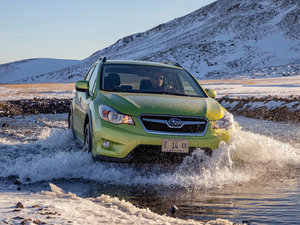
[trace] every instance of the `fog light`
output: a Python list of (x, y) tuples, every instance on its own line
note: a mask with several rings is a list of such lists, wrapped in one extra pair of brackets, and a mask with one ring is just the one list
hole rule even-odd
[(107, 140), (104, 140), (102, 144), (103, 148), (108, 149), (110, 148), (111, 144), (111, 142)]

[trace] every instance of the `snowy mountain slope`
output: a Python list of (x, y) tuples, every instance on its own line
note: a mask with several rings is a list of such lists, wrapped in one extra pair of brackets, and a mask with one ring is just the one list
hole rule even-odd
[(159, 62), (172, 60), (178, 62), (198, 78), (222, 78), (240, 76), (273, 76), (292, 75), (300, 75), (300, 0), (219, 0), (185, 16), (160, 25), (150, 30), (125, 37), (108, 47), (95, 53), (86, 59), (75, 65), (53, 72), (42, 74), (38, 77), (32, 76), (17, 81), (21, 82), (30, 81), (34, 82), (67, 80), (72, 81), (82, 78), (88, 67), (100, 57), (105, 56), (109, 59), (128, 59), (158, 61)]
[(30, 59), (13, 62), (5, 64), (0, 64), (0, 83), (5, 83), (17, 80), (24, 79), (24, 77), (33, 76), (37, 76), (41, 74), (47, 73), (59, 70), (70, 66), (75, 64), (79, 62), (79, 60), (66, 60), (60, 59), (40, 58), (36, 58), (34, 59)]

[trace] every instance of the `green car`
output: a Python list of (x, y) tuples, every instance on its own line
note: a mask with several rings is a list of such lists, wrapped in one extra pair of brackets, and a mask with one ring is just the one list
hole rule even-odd
[(82, 143), (86, 152), (91, 152), (93, 159), (98, 160), (124, 162), (149, 160), (165, 160), (174, 158), (182, 158), (197, 148), (201, 148), (205, 152), (210, 153), (219, 146), (220, 141), (228, 141), (233, 124), (233, 116), (214, 99), (217, 92), (209, 89), (204, 90), (193, 76), (176, 63), (160, 63), (137, 61), (117, 60), (108, 60), (104, 57), (95, 62), (82, 80), (76, 82), (76, 89), (69, 113), (69, 127), (73, 133)]

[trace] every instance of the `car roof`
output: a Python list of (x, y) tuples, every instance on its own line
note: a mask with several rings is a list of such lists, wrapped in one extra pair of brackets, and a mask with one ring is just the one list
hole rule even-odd
[(170, 64), (154, 62), (144, 61), (127, 60), (108, 60), (103, 63), (105, 64), (124, 64), (137, 65), (154, 66), (161, 67), (174, 68), (183, 70), (183, 68), (178, 66), (170, 65)]

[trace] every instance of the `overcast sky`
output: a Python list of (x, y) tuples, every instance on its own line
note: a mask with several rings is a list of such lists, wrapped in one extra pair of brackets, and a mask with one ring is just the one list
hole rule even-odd
[(0, 64), (23, 59), (34, 58), (53, 58), (76, 59), (83, 59), (89, 56), (93, 53), (114, 43), (119, 39), (134, 33), (146, 31), (160, 24), (185, 15), (213, 2), (214, 0), (129, 0), (112, 0), (108, 1), (100, 0), (53, 0), (49, 1), (41, 0), (0, 0)]

